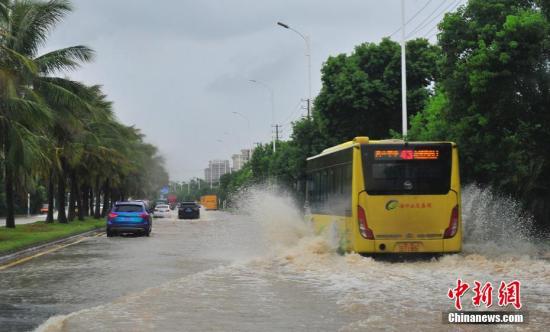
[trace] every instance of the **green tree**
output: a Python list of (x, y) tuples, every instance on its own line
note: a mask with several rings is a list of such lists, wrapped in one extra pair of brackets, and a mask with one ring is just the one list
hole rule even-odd
[[(57, 190), (60, 223), (75, 219), (77, 206), (79, 213), (78, 218), (83, 219), (86, 214), (92, 214), (97, 218), (105, 214), (111, 201), (131, 197), (153, 197), (161, 186), (168, 182), (168, 175), (164, 169), (163, 160), (155, 147), (145, 142), (144, 137), (138, 129), (122, 125), (115, 119), (111, 103), (98, 85), (91, 87), (54, 75), (78, 68), (80, 64), (91, 60), (94, 52), (84, 46), (76, 46), (56, 50), (40, 55), (39, 50), (45, 43), (50, 32), (72, 9), (68, 0), (0, 0), (0, 147), (0, 164), (3, 170), (0, 180), (6, 191), (0, 197), (5, 199), (6, 227), (14, 227), (14, 210), (17, 190), (24, 189), (29, 192), (41, 182), (46, 183), (48, 200), (50, 207), (47, 221), (53, 222), (53, 196)], [(65, 215), (65, 202), (67, 182), (70, 186), (69, 219)]]
[(461, 148), (462, 174), (464, 180), (490, 184), (498, 189), (524, 199), (540, 220), (548, 220), (550, 213), (548, 202), (550, 198), (550, 154), (546, 143), (550, 141), (550, 114), (547, 109), (550, 104), (550, 50), (548, 11), (548, 1), (512, 0), (472, 0), (455, 13), (447, 14), (440, 24), (439, 42), (442, 52), (440, 89), (423, 114), (413, 120), (413, 134), (425, 138), (441, 138), (441, 133), (446, 133), (445, 138), (456, 141)]
[[(391, 130), (401, 130), (401, 92), (400, 45), (386, 37), (379, 44), (365, 43), (356, 47), (354, 52), (349, 55), (341, 54), (335, 57), (330, 57), (322, 69), (322, 89), (315, 101), (315, 109), (323, 130), (333, 143), (339, 143), (357, 136), (368, 136), (372, 138), (386, 138)], [(424, 39), (418, 39), (407, 42), (408, 55), (407, 60), (408, 107), (410, 116), (423, 109), (430, 94), (429, 87), (437, 76), (436, 63), (439, 54), (439, 48), (430, 44)]]
[[(38, 166), (37, 161), (46, 164), (47, 158), (43, 151), (44, 130), (51, 119), (51, 110), (36, 90), (38, 84), (52, 92), (56, 86), (48, 81), (47, 75), (55, 71), (75, 67), (75, 60), (86, 60), (90, 54), (89, 50), (83, 47), (71, 48), (51, 52), (38, 57), (38, 49), (45, 41), (52, 28), (71, 9), (67, 2), (52, 0), (48, 2), (2, 0), (0, 4), (0, 123), (2, 135), (1, 141), (3, 147), (4, 171), (7, 212), (6, 227), (14, 227), (14, 194), (16, 186), (23, 186), (25, 176), (29, 176), (31, 165)], [(55, 97), (59, 99), (68, 97), (58, 89)]]

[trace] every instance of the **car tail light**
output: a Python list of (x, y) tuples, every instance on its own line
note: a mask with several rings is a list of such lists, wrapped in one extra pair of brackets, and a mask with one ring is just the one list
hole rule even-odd
[(365, 210), (360, 206), (358, 206), (358, 220), (360, 232), (362, 236), (366, 239), (370, 239), (373, 240), (374, 236), (372, 231), (368, 226)]
[(140, 216), (142, 219), (147, 220), (149, 216), (149, 214), (145, 212), (143, 213), (141, 213)]
[(452, 238), (456, 235), (458, 228), (459, 216), (459, 212), (458, 205), (456, 205), (453, 209), (451, 215), (448, 228), (445, 230), (444, 235), (444, 239)]
[(108, 219), (113, 219), (117, 217), (118, 215), (117, 213), (111, 212), (108, 214)]

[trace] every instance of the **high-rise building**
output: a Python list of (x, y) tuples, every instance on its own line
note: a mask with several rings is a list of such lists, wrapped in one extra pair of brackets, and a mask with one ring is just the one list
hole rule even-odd
[(251, 150), (247, 149), (242, 149), (240, 154), (236, 154), (232, 155), (233, 166), (233, 170), (236, 171), (240, 170), (250, 159), (251, 155)]
[(209, 163), (209, 167), (205, 169), (205, 181), (210, 184), (218, 183), (222, 175), (226, 174), (231, 172), (230, 164), (229, 160), (210, 160)]

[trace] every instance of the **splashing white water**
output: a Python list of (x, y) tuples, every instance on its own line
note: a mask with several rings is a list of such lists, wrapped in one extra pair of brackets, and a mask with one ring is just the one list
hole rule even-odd
[(521, 203), (507, 196), (497, 194), (490, 188), (483, 188), (474, 184), (465, 187), (462, 192), (462, 208), (464, 227), (464, 249), (466, 253), (475, 253), (493, 256), (506, 255), (526, 255), (537, 256), (543, 251), (549, 249), (544, 247), (544, 243), (537, 242), (533, 237), (534, 223), (534, 218), (522, 208)]
[[(306, 309), (314, 304), (319, 308), (355, 317), (351, 321), (343, 319), (340, 331), (388, 329), (403, 330), (416, 325), (424, 330), (441, 331), (441, 312), (454, 309), (452, 303), (445, 295), (459, 277), (470, 283), (474, 280), (489, 281), (495, 285), (502, 280), (518, 279), (527, 287), (523, 289), (523, 300), (533, 319), (529, 326), (536, 330), (548, 325), (547, 299), (550, 295), (550, 288), (547, 281), (550, 276), (550, 263), (540, 256), (540, 251), (548, 252), (548, 248), (538, 248), (528, 237), (532, 220), (519, 209), (519, 205), (510, 199), (500, 197), (489, 190), (473, 186), (466, 187), (463, 192), (464, 235), (465, 249), (462, 254), (448, 255), (436, 260), (393, 263), (366, 258), (356, 254), (339, 255), (331, 244), (330, 234), (318, 235), (313, 233), (290, 194), (272, 186), (258, 187), (245, 189), (237, 199), (237, 216), (219, 223), (230, 229), (236, 229), (240, 236), (228, 238), (233, 241), (251, 240), (251, 246), (262, 243), (269, 248), (268, 254), (246, 261), (181, 278), (105, 305), (61, 317), (52, 318), (40, 328), (45, 331), (89, 329), (139, 327), (143, 330), (161, 330), (165, 327), (202, 326), (197, 320), (206, 319), (211, 325), (227, 329), (229, 322), (234, 330), (259, 330), (259, 323), (252, 318), (259, 314), (268, 313), (261, 321), (265, 327), (274, 327), (282, 319), (268, 320), (277, 309), (288, 308), (279, 317), (297, 317), (308, 314)], [(296, 289), (277, 286), (281, 280), (291, 284), (304, 284), (322, 295), (317, 303), (306, 303), (302, 306), (285, 306), (289, 303), (304, 303), (302, 297), (308, 298), (307, 293), (292, 293)], [(474, 310), (471, 303), (463, 303), (467, 310)], [(311, 330), (311, 325), (304, 325), (303, 330)], [(408, 317), (399, 321), (394, 317)]]
[[(338, 297), (337, 307), (346, 311), (363, 314), (365, 319), (346, 326), (341, 330), (355, 330), (368, 327), (372, 329), (386, 329), (392, 313), (401, 312), (414, 321), (413, 317), (419, 317), (418, 326), (425, 326), (427, 321), (434, 321), (435, 325), (426, 326), (426, 330), (439, 330), (440, 311), (453, 310), (452, 302), (446, 298), (446, 292), (460, 277), (470, 283), (474, 280), (489, 281), (496, 285), (503, 280), (519, 279), (530, 288), (524, 292), (524, 300), (532, 311), (544, 316), (548, 311), (545, 298), (550, 292), (547, 281), (550, 276), (550, 265), (547, 260), (549, 248), (534, 241), (531, 237), (533, 218), (523, 211), (519, 202), (496, 194), (491, 189), (470, 185), (463, 189), (464, 253), (447, 256), (429, 261), (392, 263), (367, 258), (351, 253), (343, 257), (337, 254), (328, 237), (307, 231), (295, 204), (273, 190), (254, 189), (250, 191), (257, 200), (247, 199), (253, 206), (245, 205), (254, 220), (262, 221), (262, 225), (268, 230), (275, 228), (280, 236), (275, 238), (280, 249), (275, 257), (266, 257), (250, 265), (271, 272), (275, 271), (286, 278), (304, 281), (317, 285)], [(394, 330), (409, 329), (411, 321), (401, 322), (391, 320)], [(267, 221), (260, 217), (266, 209), (272, 214)], [(543, 319), (532, 324), (535, 328), (545, 324)], [(469, 302), (464, 305), (470, 310), (475, 309)]]
[[(537, 256), (548, 251), (548, 247), (533, 238), (534, 220), (532, 216), (523, 209), (521, 203), (507, 196), (497, 194), (490, 188), (483, 188), (475, 184), (465, 186), (462, 191), (462, 208), (464, 228), (464, 250), (466, 254), (479, 254), (492, 256), (509, 255), (528, 255)], [(240, 193), (236, 200), (239, 213), (247, 215), (253, 220), (261, 225), (265, 237), (271, 245), (279, 249), (286, 249), (299, 252), (305, 246), (312, 245), (311, 250), (318, 251), (336, 251), (335, 242), (331, 233), (316, 235), (312, 232), (310, 225), (305, 222), (301, 210), (296, 204), (291, 194), (274, 186), (252, 186)]]
[(260, 224), (264, 239), (275, 249), (287, 248), (296, 244), (304, 237), (313, 235), (311, 229), (305, 222), (301, 210), (297, 207), (292, 195), (288, 192), (275, 186), (264, 185), (249, 187), (243, 190), (237, 195), (236, 204), (239, 214), (248, 216), (252, 220)]

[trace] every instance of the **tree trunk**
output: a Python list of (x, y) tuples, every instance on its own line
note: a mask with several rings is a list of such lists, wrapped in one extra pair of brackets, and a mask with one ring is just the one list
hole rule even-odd
[(60, 173), (58, 177), (58, 210), (58, 218), (59, 223), (68, 223), (68, 222), (65, 209), (65, 204), (66, 202), (65, 197), (66, 181), (64, 175), (63, 177), (63, 172)]
[(100, 186), (100, 182), (99, 177), (97, 177), (95, 185), (96, 191), (95, 197), (96, 201), (95, 207), (94, 216), (95, 219), (99, 219), (101, 218), (100, 207), (101, 202), (101, 198), (100, 191), (101, 193)]
[(83, 212), (83, 217), (88, 217), (89, 215), (89, 191), (88, 184), (87, 186), (86, 184), (81, 187), (82, 196), (81, 200), (82, 204), (82, 207), (79, 206), (79, 212), (81, 208)]
[(110, 196), (111, 206), (112, 208), (112, 206), (116, 201), (115, 193), (114, 189), (111, 188), (110, 192)]
[(114, 203), (118, 201), (121, 201), (119, 191), (118, 189), (113, 189), (111, 192), (111, 201)]
[(54, 172), (55, 171), (51, 170), (48, 179), (48, 210), (46, 219), (45, 223), (53, 223), (54, 221), (54, 208), (55, 210), (54, 203)]
[(81, 186), (79, 184), (77, 179), (76, 172), (74, 178), (75, 182), (75, 189), (74, 193), (75, 199), (78, 209), (78, 214), (77, 212), (78, 220), (83, 221), (84, 221), (84, 215), (85, 211), (83, 205)]
[(6, 228), (15, 228), (15, 215), (14, 196), (13, 173), (11, 167), (7, 161), (4, 162), (5, 176), (5, 185), (6, 207), (7, 209), (6, 222), (5, 224)]
[[(5, 193), (6, 199), (5, 197), (7, 211), (6, 220), (5, 224), (6, 228), (15, 228), (15, 215), (14, 197), (13, 176), (13, 172), (7, 160), (4, 160), (4, 177)], [(4, 138), (3, 152), (6, 159), (9, 153), (8, 148), (10, 145), (9, 138), (9, 134), (7, 128), (1, 128), (4, 132)]]
[(91, 185), (89, 189), (89, 215), (92, 216), (94, 215), (94, 201), (95, 203), (94, 196), (93, 185)]
[(107, 179), (104, 184), (103, 189), (103, 208), (101, 212), (101, 216), (105, 218), (110, 208), (109, 200), (110, 192), (110, 184), (109, 179)]
[(75, 219), (76, 215), (75, 209), (76, 205), (77, 188), (75, 172), (71, 170), (70, 175), (70, 191), (69, 202), (68, 215), (68, 219), (69, 221), (73, 221)]

